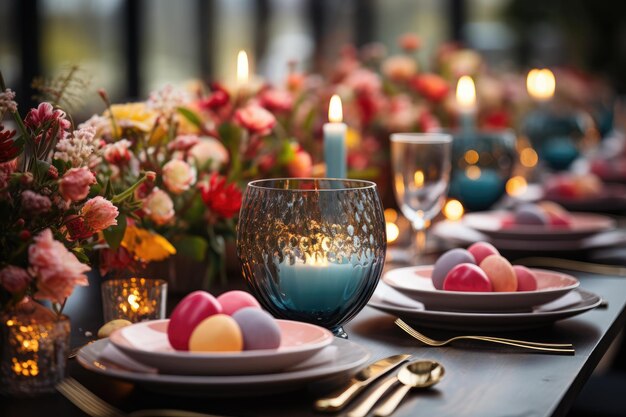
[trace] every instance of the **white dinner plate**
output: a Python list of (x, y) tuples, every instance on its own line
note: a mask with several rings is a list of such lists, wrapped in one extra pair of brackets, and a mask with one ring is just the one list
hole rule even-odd
[(538, 288), (534, 291), (510, 292), (469, 292), (438, 290), (432, 284), (431, 275), (433, 268), (432, 266), (423, 266), (400, 268), (389, 271), (383, 275), (383, 281), (392, 288), (424, 304), (427, 309), (432, 310), (474, 312), (500, 312), (531, 311), (533, 307), (553, 301), (579, 286), (579, 281), (573, 276), (557, 272), (538, 269), (530, 269), (535, 273)]
[(321, 327), (307, 323), (285, 320), (277, 320), (281, 333), (281, 346), (277, 349), (255, 350), (239, 352), (199, 352), (177, 351), (172, 348), (167, 337), (167, 328), (169, 319), (136, 323), (115, 331), (110, 338), (111, 342), (124, 353), (141, 363), (157, 369), (162, 373), (193, 375), (231, 375), (256, 374), (276, 372), (285, 369), (309, 358), (325, 347), (332, 343), (334, 338), (331, 332)]
[(316, 365), (309, 368), (296, 370), (288, 370), (278, 373), (247, 375), (236, 375), (214, 376), (157, 374), (134, 372), (102, 360), (100, 355), (109, 340), (105, 339), (99, 340), (84, 347), (78, 352), (77, 359), (80, 365), (89, 370), (102, 375), (131, 382), (156, 391), (165, 392), (171, 395), (214, 397), (258, 396), (301, 389), (316, 381), (326, 381), (332, 379), (346, 380), (368, 361), (370, 354), (364, 347), (349, 340), (333, 338), (330, 346), (337, 346), (337, 354), (333, 360)]
[(469, 227), (497, 239), (520, 239), (545, 240), (549, 239), (562, 240), (581, 239), (603, 231), (609, 230), (615, 226), (615, 221), (610, 217), (598, 214), (584, 213), (570, 213), (571, 225), (567, 226), (521, 225), (511, 225), (503, 226), (503, 222), (512, 217), (512, 213), (505, 211), (489, 211), (485, 212), (468, 213), (464, 216), (462, 222)]
[(368, 303), (369, 306), (402, 319), (417, 326), (439, 329), (463, 331), (491, 331), (489, 332), (520, 330), (545, 326), (560, 320), (580, 314), (599, 306), (602, 301), (600, 297), (590, 292), (580, 289), (575, 289), (564, 297), (572, 297), (572, 303), (563, 303), (561, 308), (550, 310), (539, 307), (530, 312), (520, 313), (477, 313), (434, 311), (397, 305), (387, 301), (375, 293)]

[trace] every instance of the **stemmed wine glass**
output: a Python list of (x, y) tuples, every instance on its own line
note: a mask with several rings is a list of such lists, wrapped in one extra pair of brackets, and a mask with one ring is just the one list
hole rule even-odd
[(426, 245), (426, 231), (431, 221), (440, 211), (446, 198), (450, 179), (452, 138), (449, 134), (437, 133), (426, 134), (410, 133), (393, 133), (391, 137), (391, 151), (394, 189), (396, 200), (403, 214), (410, 221), (416, 236), (415, 241), (416, 261), (424, 253)]

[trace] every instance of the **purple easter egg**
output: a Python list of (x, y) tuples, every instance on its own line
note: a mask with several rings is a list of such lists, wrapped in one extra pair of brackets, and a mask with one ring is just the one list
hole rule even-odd
[(279, 326), (271, 315), (265, 311), (255, 307), (246, 307), (239, 310), (231, 316), (236, 321), (240, 328), (243, 336), (244, 344), (244, 350), (271, 349), (275, 349), (279, 347), (281, 342), (281, 332)]
[(473, 255), (465, 249), (457, 248), (448, 251), (439, 257), (434, 266), (431, 276), (433, 284), (436, 289), (443, 290), (443, 283), (449, 271), (457, 265), (463, 263), (477, 264)]
[(514, 215), (516, 223), (522, 225), (545, 225), (549, 223), (549, 218), (546, 212), (540, 207), (536, 205), (532, 204), (525, 204), (518, 207), (515, 211)]

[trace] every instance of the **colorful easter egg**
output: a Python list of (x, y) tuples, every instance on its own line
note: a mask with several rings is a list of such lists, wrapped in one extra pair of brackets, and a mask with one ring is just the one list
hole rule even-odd
[(435, 288), (440, 290), (443, 289), (443, 283), (449, 271), (457, 265), (464, 263), (476, 264), (476, 262), (472, 254), (465, 249), (458, 248), (447, 251), (439, 257), (434, 266), (431, 276), (432, 281)]
[(267, 312), (255, 307), (246, 307), (239, 310), (232, 316), (239, 326), (243, 336), (244, 346), (244, 350), (269, 349), (275, 349), (279, 347), (281, 342), (281, 333), (280, 328), (272, 316)]
[(494, 255), (499, 255), (498, 250), (491, 244), (486, 242), (477, 242), (473, 244), (469, 247), (467, 249), (474, 257), (477, 264), (480, 264), (487, 256)]
[(224, 314), (215, 314), (203, 320), (196, 326), (191, 335), (189, 341), (189, 350), (193, 352), (240, 352), (243, 348), (243, 336), (238, 324), (232, 317)]
[(261, 307), (257, 300), (250, 293), (243, 291), (236, 290), (225, 292), (216, 298), (222, 307), (222, 313), (233, 316), (232, 315), (239, 310), (246, 307), (253, 307), (260, 309)]
[(490, 281), (484, 271), (474, 264), (468, 263), (463, 263), (456, 266), (450, 270), (445, 279), (443, 285), (443, 290), (454, 291), (479, 292), (492, 292), (492, 286)]
[(507, 259), (499, 255), (490, 255), (481, 262), (479, 266), (485, 273), (491, 282), (493, 291), (498, 292), (513, 292), (517, 290), (518, 283), (514, 269)]
[(529, 269), (523, 266), (517, 265), (512, 267), (515, 272), (518, 283), (517, 291), (533, 291), (537, 290), (537, 279), (535, 274)]
[(222, 308), (216, 298), (209, 293), (204, 291), (195, 291), (183, 298), (178, 304), (172, 312), (168, 326), (168, 339), (172, 347), (177, 350), (189, 350), (189, 339), (196, 326), (202, 321), (208, 317), (222, 312)]
[(534, 204), (525, 204), (520, 206), (516, 209), (514, 214), (516, 223), (522, 225), (545, 225), (549, 223), (549, 219), (547, 213), (540, 207)]

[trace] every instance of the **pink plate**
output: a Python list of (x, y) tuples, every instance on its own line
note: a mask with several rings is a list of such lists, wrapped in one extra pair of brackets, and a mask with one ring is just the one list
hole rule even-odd
[(597, 214), (585, 213), (570, 213), (571, 222), (570, 226), (513, 225), (503, 226), (503, 221), (511, 217), (511, 213), (504, 211), (489, 211), (485, 212), (470, 213), (464, 216), (463, 221), (464, 225), (481, 232), (494, 238), (507, 239), (553, 239), (557, 240), (572, 239), (579, 239), (613, 228), (616, 222), (610, 217)]
[(464, 292), (437, 290), (432, 284), (431, 277), (433, 265), (394, 269), (388, 272), (383, 277), (383, 281), (391, 287), (412, 298), (423, 303), (426, 309), (431, 310), (463, 312), (516, 312), (531, 311), (533, 307), (547, 303), (560, 297), (579, 286), (579, 281), (574, 277), (566, 274), (540, 269), (530, 269), (536, 274), (538, 287), (537, 291), (513, 292)]
[(168, 319), (137, 323), (116, 331), (109, 337), (112, 343), (130, 357), (144, 364), (158, 369), (160, 373), (183, 375), (247, 375), (278, 372), (304, 361), (333, 342), (332, 332), (318, 326), (306, 323), (284, 320), (276, 320), (282, 332), (282, 342), (278, 349), (254, 350), (239, 352), (191, 352), (174, 350), (169, 343), (167, 336)]

